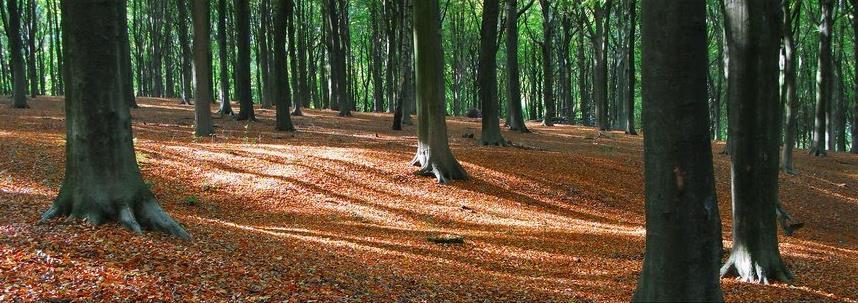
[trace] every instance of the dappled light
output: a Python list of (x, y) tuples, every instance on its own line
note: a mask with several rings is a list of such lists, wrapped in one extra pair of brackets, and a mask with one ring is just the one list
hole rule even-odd
[[(0, 106), (0, 136), (0, 154), (7, 160), (0, 163), (0, 276), (11, 292), (24, 298), (73, 297), (191, 300), (210, 297), (256, 300), (300, 299), (385, 301), (396, 298), (413, 299), (417, 293), (468, 301), (464, 295), (505, 298), (515, 301), (624, 301), (631, 296), (643, 258), (644, 231), (641, 141), (616, 132), (595, 140), (592, 128), (529, 126), (536, 134), (503, 133), (518, 146), (500, 150), (479, 146), (474, 139), (451, 136), (451, 147), (472, 178), (442, 186), (431, 179), (414, 176), (408, 162), (415, 152), (413, 126), (402, 132), (388, 131), (385, 114), (357, 114), (360, 119), (342, 119), (329, 111), (305, 110), (305, 116), (293, 118), (300, 131), (290, 134), (270, 132), (273, 112), (257, 111), (259, 122), (247, 123), (215, 118), (219, 134), (212, 138), (194, 138), (184, 119), (188, 112), (174, 100), (138, 99), (142, 109), (133, 111), (137, 161), (145, 179), (164, 208), (193, 235), (193, 242), (181, 242), (159, 234), (134, 235), (113, 224), (97, 226), (63, 223), (33, 225), (55, 196), (63, 177), (63, 131), (54, 121), (63, 120), (59, 98), (39, 98), (29, 101), (35, 112), (15, 112)], [(781, 198), (793, 216), (808, 224), (793, 237), (781, 237), (783, 257), (799, 276), (794, 285), (759, 286), (723, 281), (727, 301), (762, 293), (767, 300), (855, 301), (855, 279), (840, 279), (858, 274), (858, 248), (855, 195), (857, 159), (843, 157), (844, 169), (832, 170), (800, 155), (802, 176), (784, 176)], [(724, 231), (730, 230), (728, 164), (716, 157), (716, 177)], [(450, 118), (450, 134), (479, 129), (471, 118)], [(426, 239), (443, 234), (462, 235), (465, 244), (435, 244)], [(67, 290), (63, 294), (34, 277)]]

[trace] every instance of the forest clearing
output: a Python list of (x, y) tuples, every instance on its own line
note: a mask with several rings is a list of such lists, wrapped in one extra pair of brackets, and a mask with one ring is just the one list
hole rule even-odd
[[(477, 301), (610, 302), (627, 301), (635, 289), (643, 258), (644, 240), (643, 146), (640, 137), (612, 131), (599, 137), (596, 128), (562, 125), (547, 127), (529, 122), (530, 134), (504, 130), (502, 135), (513, 143), (511, 148), (484, 147), (466, 133), (480, 137), (480, 119), (448, 117), (451, 149), (470, 175), (470, 180), (441, 185), (434, 179), (415, 176), (408, 161), (413, 157), (416, 139), (413, 125), (402, 131), (390, 131), (391, 113), (355, 113), (349, 118), (338, 117), (336, 111), (305, 109), (304, 116), (292, 118), (298, 133), (273, 132), (273, 110), (257, 108), (258, 123), (217, 119), (214, 138), (193, 137), (193, 108), (174, 99), (138, 98), (139, 109), (132, 110), (136, 154), (144, 179), (167, 212), (194, 237), (189, 242), (161, 233), (134, 234), (114, 223), (97, 226), (57, 220), (37, 226), (41, 214), (49, 208), (63, 181), (65, 128), (62, 98), (40, 97), (29, 101), (31, 109), (0, 108), (0, 225), (0, 299), (121, 301), (240, 301), (244, 302), (307, 301)], [(796, 150), (796, 175), (780, 174), (781, 203), (806, 226), (790, 237), (779, 235), (781, 253), (788, 267), (797, 274), (792, 284), (761, 285), (721, 279), (726, 302), (858, 302), (858, 202), (858, 157), (836, 152), (823, 159)], [(725, 246), (730, 247), (730, 156), (718, 155), (724, 144), (713, 144), (716, 185)], [(447, 234), (463, 236), (464, 244), (436, 244), (426, 239)]]

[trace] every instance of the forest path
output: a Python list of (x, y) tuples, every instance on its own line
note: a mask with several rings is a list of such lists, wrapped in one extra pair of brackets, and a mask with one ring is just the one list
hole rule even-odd
[[(192, 138), (193, 108), (169, 99), (139, 98), (140, 109), (133, 110), (137, 155), (143, 173), (164, 208), (195, 237), (189, 243), (153, 232), (139, 237), (113, 224), (98, 227), (60, 221), (35, 226), (41, 212), (47, 210), (63, 179), (65, 122), (60, 98), (44, 97), (30, 101), (31, 109), (17, 110), (0, 103), (0, 237), (0, 302), (18, 297), (28, 300), (55, 298), (89, 298), (108, 301), (146, 300), (187, 301), (456, 301), (628, 301), (635, 287), (643, 256), (644, 234), (643, 150), (641, 138), (614, 132), (599, 137), (593, 128), (563, 125), (547, 128), (529, 122), (530, 134), (502, 132), (516, 147), (478, 147), (479, 119), (448, 118), (452, 150), (472, 179), (439, 186), (433, 178), (416, 177), (408, 163), (415, 149), (414, 126), (391, 132), (391, 114), (355, 113), (353, 118), (339, 118), (334, 111), (304, 110), (305, 117), (292, 117), (298, 133), (273, 132), (273, 110), (256, 109), (259, 122), (248, 123), (215, 118), (215, 138)], [(814, 158), (796, 150), (797, 176), (781, 175), (781, 199), (793, 216), (807, 225), (793, 237), (780, 237), (782, 253), (798, 278), (793, 285), (758, 286), (722, 279), (726, 301), (858, 301), (858, 194), (858, 156), (836, 153), (826, 158)], [(730, 233), (729, 157), (714, 153), (718, 198), (726, 241)], [(464, 236), (464, 245), (437, 245), (425, 239), (445, 232)], [(463, 138), (464, 133), (476, 133), (475, 138)]]

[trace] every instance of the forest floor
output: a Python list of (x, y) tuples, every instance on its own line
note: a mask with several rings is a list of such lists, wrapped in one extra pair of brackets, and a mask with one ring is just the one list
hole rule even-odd
[[(466, 133), (480, 133), (479, 119), (449, 118), (448, 123), (452, 149), (472, 178), (441, 186), (432, 178), (411, 175), (415, 168), (409, 165), (416, 143), (413, 125), (402, 131), (390, 131), (391, 114), (356, 113), (350, 118), (341, 118), (331, 111), (305, 110), (305, 117), (293, 117), (298, 133), (273, 132), (273, 110), (258, 110), (256, 124), (217, 118), (215, 138), (192, 138), (193, 108), (166, 99), (140, 99), (141, 108), (133, 110), (137, 156), (144, 176), (164, 208), (194, 236), (189, 242), (155, 232), (136, 235), (113, 223), (100, 226), (57, 220), (37, 226), (40, 214), (48, 209), (63, 180), (65, 125), (61, 99), (44, 97), (30, 101), (31, 109), (19, 110), (0, 105), (0, 301), (75, 300), (114, 301), (337, 301), (452, 301), (488, 301), (599, 302), (628, 301), (636, 286), (644, 251), (644, 200), (641, 138), (616, 132), (599, 137), (593, 128), (573, 126), (544, 127), (531, 123), (532, 134), (502, 133), (515, 147), (480, 147), (476, 139), (462, 137)], [(858, 302), (858, 156), (836, 153), (824, 158), (811, 157), (796, 151), (797, 176), (781, 175), (781, 197), (786, 208), (806, 226), (791, 237), (780, 236), (782, 255), (797, 277), (793, 284), (752, 285), (729, 278), (721, 280), (727, 302), (813, 301)], [(726, 246), (730, 245), (729, 157), (717, 154), (724, 146), (714, 146), (718, 197)], [(440, 234), (464, 235), (464, 245), (440, 245), (426, 240)]]

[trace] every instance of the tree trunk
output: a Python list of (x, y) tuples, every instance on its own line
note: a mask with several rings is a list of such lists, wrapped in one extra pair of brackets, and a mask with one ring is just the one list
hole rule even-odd
[(229, 86), (230, 80), (227, 38), (227, 0), (218, 0), (217, 4), (218, 6), (217, 35), (219, 66), (220, 75), (219, 76), (220, 107), (218, 113), (222, 116), (227, 115), (231, 116), (234, 115), (231, 105), (230, 90)]
[(416, 89), (418, 117), (418, 148), (412, 164), (421, 167), (415, 174), (422, 175), (434, 175), (439, 182), (445, 184), (452, 180), (462, 180), (467, 179), (467, 173), (454, 157), (449, 147), (447, 130), (446, 125), (444, 77), (444, 59), (442, 47), (440, 14), (438, 0), (421, 0), (413, 2), (414, 30), (416, 69)]
[(118, 17), (117, 22), (120, 22), (119, 27), (119, 40), (118, 42), (120, 49), (119, 57), (120, 61), (119, 66), (121, 90), (120, 98), (128, 104), (130, 108), (137, 108), (137, 106), (133, 85), (133, 75), (129, 35), (127, 25), (127, 0), (121, 0), (120, 5), (116, 5)]
[(770, 281), (789, 281), (792, 277), (781, 259), (778, 246), (776, 212), (778, 201), (778, 149), (781, 133), (781, 114), (778, 93), (778, 81), (779, 31), (782, 21), (779, 1), (737, 0), (727, 0), (725, 17), (732, 31), (732, 38), (728, 42), (730, 50), (730, 68), (729, 98), (731, 105), (729, 119), (732, 144), (733, 242), (731, 255), (720, 271), (722, 275), (736, 274), (744, 281), (766, 284)]
[(597, 123), (599, 130), (608, 130), (610, 126), (608, 118), (608, 105), (607, 50), (608, 38), (606, 33), (609, 33), (610, 15), (612, 0), (607, 0), (602, 4), (597, 4), (595, 11), (595, 15), (596, 29), (593, 40), (594, 55), (595, 59), (594, 78), (594, 83)]
[(371, 45), (370, 43), (372, 60), (370, 70), (373, 81), (373, 112), (380, 112), (384, 111), (384, 80), (382, 75), (383, 51), (382, 30), (381, 26), (383, 23), (380, 17), (380, 13), (377, 7), (377, 4), (374, 0), (370, 9), (372, 23), (371, 34)]
[(259, 58), (257, 58), (261, 64), (261, 80), (262, 91), (261, 104), (262, 108), (268, 109), (272, 108), (272, 97), (274, 88), (271, 81), (270, 52), (269, 42), (270, 18), (270, 0), (263, 0), (260, 6), (260, 11), (259, 48)]
[(287, 56), (286, 51), (286, 40), (287, 36), (285, 30), (287, 20), (289, 12), (289, 0), (274, 0), (274, 22), (273, 27), (274, 31), (273, 60), (272, 72), (273, 80), (273, 96), (276, 107), (276, 118), (275, 129), (279, 131), (295, 131), (289, 112), (290, 100), (289, 78), (286, 61)]
[(12, 75), (12, 108), (29, 108), (27, 101), (27, 85), (25, 65), (23, 53), (23, 42), (21, 38), (21, 12), (18, 6), (18, 0), (7, 1), (8, 17), (8, 27), (6, 31), (10, 50)]
[(719, 255), (721, 247), (721, 226), (715, 190), (710, 140), (708, 134), (707, 86), (708, 59), (705, 0), (648, 0), (642, 2), (643, 72), (643, 114), (646, 191), (646, 253), (639, 282), (632, 301), (639, 302), (674, 301), (679, 302), (723, 302), (718, 277)]
[(182, 104), (191, 104), (190, 100), (193, 98), (192, 93), (193, 88), (191, 84), (192, 76), (192, 71), (191, 58), (192, 56), (190, 43), (188, 35), (187, 12), (187, 3), (183, 0), (177, 0), (178, 19), (178, 32), (181, 55), (181, 60), (178, 61), (181, 65), (181, 100)]
[(236, 12), (236, 38), (238, 51), (235, 69), (236, 77), (236, 93), (240, 107), (236, 120), (243, 120), (256, 121), (253, 105), (251, 90), (251, 76), (250, 69), (251, 65), (250, 50), (250, 13), (249, 0), (235, 0), (234, 4)]
[(635, 34), (637, 23), (637, 0), (631, 0), (629, 5), (629, 31), (627, 51), (628, 61), (628, 77), (626, 103), (625, 109), (627, 119), (625, 133), (631, 135), (637, 135), (635, 127), (635, 87), (636, 83), (635, 54)]
[(544, 113), (542, 126), (553, 126), (553, 121), (555, 117), (556, 108), (555, 104), (553, 87), (554, 83), (553, 77), (552, 56), (553, 32), (553, 14), (550, 0), (539, 0), (542, 8), (542, 22), (547, 25), (543, 27), (543, 40), (541, 46), (543, 61), (542, 69), (543, 75), (543, 91)]
[(784, 66), (783, 71), (783, 90), (786, 114), (786, 122), (784, 134), (784, 145), (781, 157), (781, 168), (787, 173), (794, 174), (795, 170), (793, 162), (793, 150), (795, 143), (798, 106), (796, 71), (796, 66), (794, 32), (795, 28), (794, 23), (792, 19), (794, 11), (797, 13), (801, 6), (801, 2), (783, 1), (782, 8), (783, 19), (782, 32)]
[(211, 104), (213, 100), (212, 92), (213, 80), (211, 76), (212, 65), (210, 45), (211, 40), (210, 33), (210, 3), (207, 1), (192, 1), (193, 40), (193, 49), (195, 93), (195, 136), (200, 137), (206, 137), (214, 134), (211, 115)]
[[(851, 153), (858, 154), (858, 93), (854, 93), (853, 93), (853, 101), (851, 137), (852, 138)], [(853, 55), (854, 62), (858, 62), (858, 16), (858, 0), (851, 0), (852, 10), (853, 48), (854, 48)], [(855, 80), (853, 84), (853, 91), (858, 92), (858, 80)]]
[(28, 17), (29, 24), (27, 32), (28, 56), (29, 57), (27, 61), (29, 74), (30, 86), (30, 93), (32, 98), (35, 98), (39, 93), (39, 75), (37, 71), (37, 60), (36, 55), (37, 51), (36, 44), (37, 27), (36, 0), (30, 0), (28, 6)]
[(832, 13), (834, 4), (834, 0), (820, 0), (821, 12), (821, 19), (819, 27), (819, 42), (817, 82), (815, 117), (812, 144), (809, 151), (811, 155), (818, 156), (824, 156), (827, 154), (826, 149), (826, 139), (827, 109), (831, 100), (832, 70), (832, 53), (831, 49), (832, 29)]
[(509, 106), (509, 119), (507, 123), (510, 130), (522, 132), (524, 133), (529, 132), (525, 124), (523, 111), (521, 101), (521, 90), (520, 73), (518, 61), (518, 42), (519, 38), (518, 29), (518, 17), (517, 0), (506, 0), (506, 13), (507, 17), (506, 38), (506, 42), (507, 54), (506, 58), (507, 74), (507, 90)]
[(483, 5), (482, 26), (480, 42), (479, 65), (479, 69), (477, 73), (477, 78), (479, 89), (479, 96), (482, 106), (482, 131), (480, 139), (480, 145), (506, 146), (506, 142), (500, 131), (498, 112), (497, 61), (496, 57), (497, 51), (497, 27), (500, 10), (498, 0), (485, 0)]
[(42, 221), (63, 216), (82, 218), (95, 225), (110, 221), (116, 221), (138, 234), (144, 229), (156, 229), (189, 240), (189, 234), (162, 209), (141, 176), (135, 157), (132, 137), (131, 118), (128, 104), (119, 97), (122, 87), (120, 69), (120, 29), (117, 12), (122, 1), (100, 0), (85, 1), (62, 1), (63, 42), (66, 53), (66, 75), (69, 79), (65, 104), (67, 124), (66, 165), (64, 182), (52, 207), (42, 216)]
[(303, 104), (302, 96), (303, 96), (301, 79), (297, 64), (298, 62), (296, 48), (298, 45), (296, 38), (295, 15), (296, 17), (294, 0), (288, 0), (288, 9), (289, 7), (287, 26), (288, 32), (289, 46), (288, 44), (289, 67), (292, 75), (291, 79), (292, 95), (293, 104), (294, 108), (291, 115), (296, 116), (303, 116), (302, 110)]

